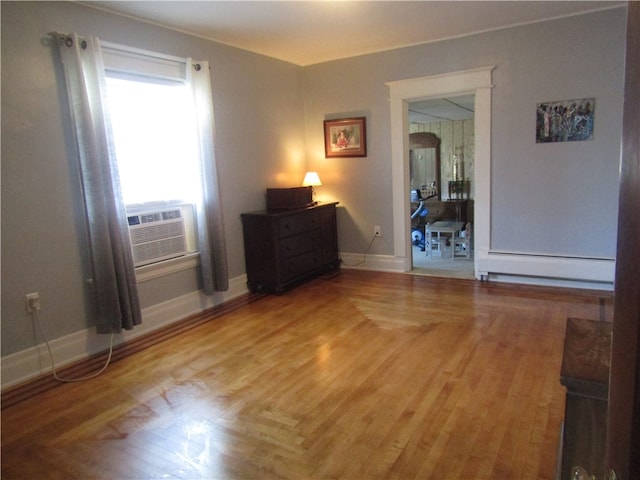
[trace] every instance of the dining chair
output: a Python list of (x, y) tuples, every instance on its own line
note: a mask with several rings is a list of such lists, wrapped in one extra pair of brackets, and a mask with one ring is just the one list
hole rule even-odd
[(466, 223), (464, 230), (462, 230), (455, 235), (452, 242), (453, 254), (454, 258), (471, 258), (472, 238), (472, 232), (471, 223)]
[(433, 258), (434, 251), (439, 253), (440, 258), (444, 256), (444, 252), (446, 245), (447, 240), (447, 236), (441, 235), (435, 232), (432, 232), (428, 223), (425, 228), (425, 243), (426, 253), (427, 257)]

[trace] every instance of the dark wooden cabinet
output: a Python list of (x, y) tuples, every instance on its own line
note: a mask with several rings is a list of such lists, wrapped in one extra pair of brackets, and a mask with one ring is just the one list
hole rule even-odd
[(611, 344), (611, 323), (587, 319), (569, 318), (567, 323), (561, 371), (561, 383), (567, 388), (563, 434), (560, 479), (574, 478), (572, 471), (575, 467), (579, 467), (595, 478), (605, 478), (605, 459), (609, 372)]
[[(424, 205), (428, 211), (426, 215), (416, 218), (417, 222), (416, 226), (420, 225), (424, 226), (428, 223), (432, 223), (439, 221), (473, 222), (473, 202), (469, 200), (447, 200), (443, 201), (433, 200), (425, 200)], [(419, 206), (419, 202), (411, 202), (411, 211), (413, 212)]]
[(253, 292), (262, 291), (280, 293), (290, 286), (305, 279), (339, 267), (339, 261), (337, 241), (336, 208), (337, 202), (333, 202), (295, 210), (250, 212), (242, 214), (243, 233), (248, 287)]

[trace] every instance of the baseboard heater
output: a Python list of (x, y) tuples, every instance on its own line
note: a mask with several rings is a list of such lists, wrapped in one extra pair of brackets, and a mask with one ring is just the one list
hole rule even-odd
[(186, 249), (185, 227), (181, 207), (141, 212), (127, 216), (128, 220), (131, 243), (135, 266), (137, 267), (185, 255)]

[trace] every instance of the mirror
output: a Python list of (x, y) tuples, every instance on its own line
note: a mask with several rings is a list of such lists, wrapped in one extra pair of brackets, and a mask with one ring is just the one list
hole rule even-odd
[[(440, 146), (441, 140), (435, 134), (427, 132), (421, 133), (413, 133), (409, 135), (410, 161), (410, 178), (411, 200), (416, 201), (429, 198), (441, 200), (441, 173)], [(419, 196), (416, 190), (419, 190)]]

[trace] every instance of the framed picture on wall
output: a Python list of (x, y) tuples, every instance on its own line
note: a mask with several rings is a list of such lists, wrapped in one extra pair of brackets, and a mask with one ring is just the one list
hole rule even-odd
[(366, 157), (367, 153), (366, 146), (366, 121), (365, 117), (350, 118), (330, 120), (324, 120), (324, 127), (325, 157)]
[(590, 98), (572, 100), (537, 103), (536, 120), (536, 143), (544, 143), (591, 140), (593, 136), (595, 98)]

